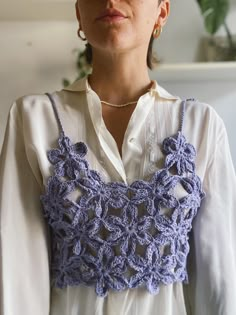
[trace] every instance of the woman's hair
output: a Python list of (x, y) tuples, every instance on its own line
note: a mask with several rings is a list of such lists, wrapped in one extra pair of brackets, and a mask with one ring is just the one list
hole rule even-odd
[[(151, 36), (148, 48), (147, 57), (146, 61), (147, 63), (148, 68), (151, 70), (157, 65), (158, 61), (158, 60), (154, 54), (153, 53), (153, 44), (154, 40), (153, 36)], [(85, 56), (86, 60), (89, 65), (92, 65), (92, 61), (93, 57), (92, 52), (92, 47), (88, 42), (86, 45), (85, 52)], [(158, 0), (159, 3), (164, 0)]]

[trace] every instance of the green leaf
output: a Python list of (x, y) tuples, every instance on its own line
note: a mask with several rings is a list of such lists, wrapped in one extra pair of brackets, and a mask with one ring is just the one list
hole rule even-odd
[(62, 81), (63, 87), (66, 87), (70, 85), (70, 81), (68, 79), (64, 78), (63, 79)]
[(207, 31), (211, 34), (215, 34), (220, 27), (225, 21), (227, 15), (229, 11), (229, 0), (196, 0), (200, 8), (203, 15), (205, 27)]

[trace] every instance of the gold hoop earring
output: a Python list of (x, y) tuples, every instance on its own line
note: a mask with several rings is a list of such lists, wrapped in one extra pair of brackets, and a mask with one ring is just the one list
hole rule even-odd
[(82, 41), (86, 41), (86, 37), (81, 35), (82, 30), (80, 27), (78, 31), (77, 34), (78, 32), (78, 36)]
[(162, 32), (162, 26), (158, 26), (158, 27), (154, 29), (153, 33), (153, 37), (157, 39), (161, 34)]

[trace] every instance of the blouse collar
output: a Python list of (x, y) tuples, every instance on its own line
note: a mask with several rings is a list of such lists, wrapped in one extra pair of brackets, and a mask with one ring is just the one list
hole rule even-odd
[[(63, 90), (75, 92), (80, 92), (84, 91), (89, 92), (91, 89), (90, 85), (89, 85), (87, 76), (77, 81), (76, 81), (70, 85), (64, 88)], [(152, 80), (153, 84), (150, 90), (150, 94), (154, 96), (155, 94), (160, 97), (159, 98), (171, 100), (176, 100), (180, 98), (172, 95), (159, 85), (156, 80)]]

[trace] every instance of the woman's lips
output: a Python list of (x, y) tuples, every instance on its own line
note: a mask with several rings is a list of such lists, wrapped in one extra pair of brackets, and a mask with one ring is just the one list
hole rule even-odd
[(104, 16), (98, 19), (98, 20), (106, 22), (111, 22), (120, 21), (125, 19), (127, 18), (119, 15), (106, 15), (108, 16)]
[(115, 9), (107, 9), (96, 19), (98, 20), (108, 22), (120, 21), (126, 19), (127, 17), (121, 12)]

